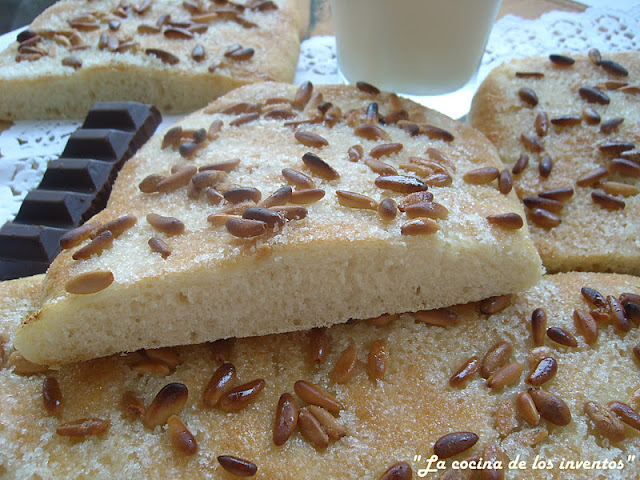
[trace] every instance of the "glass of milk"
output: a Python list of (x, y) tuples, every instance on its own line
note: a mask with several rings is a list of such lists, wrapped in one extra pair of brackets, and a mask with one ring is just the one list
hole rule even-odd
[(381, 89), (401, 94), (455, 118), (459, 118), (467, 113), (477, 85), (476, 76), (492, 26), (495, 21), (501, 0), (330, 0), (337, 44), (338, 63), (342, 74), (349, 83), (365, 81)]

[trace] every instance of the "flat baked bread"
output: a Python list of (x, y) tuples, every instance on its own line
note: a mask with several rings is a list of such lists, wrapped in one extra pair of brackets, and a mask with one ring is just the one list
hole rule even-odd
[[(352, 322), (324, 329), (108, 357), (30, 375), (14, 373), (31, 371), (12, 350), (12, 331), (35, 305), (40, 277), (1, 283), (0, 329), (7, 341), (3, 352), (7, 358), (0, 370), (0, 470), (5, 478), (120, 478), (123, 474), (159, 478), (232, 479), (216, 458), (229, 455), (251, 462), (241, 465), (228, 458), (221, 460), (240, 472), (251, 473), (256, 466), (255, 479), (379, 479), (388, 468), (402, 461), (394, 478), (459, 478), (440, 475), (457, 462), (483, 458), (483, 465), (502, 466), (505, 479), (628, 479), (640, 476), (638, 412), (640, 407), (638, 306), (639, 278), (609, 274), (572, 273), (547, 276), (536, 286), (505, 301), (458, 306), (425, 315), (404, 315), (383, 325), (381, 320)], [(257, 391), (245, 407), (229, 394), (213, 407), (205, 405), (204, 392), (210, 405), (230, 386), (234, 371), (238, 390)], [(293, 430), (283, 421), (274, 438), (277, 404), (284, 393), (281, 419), (296, 417), (291, 401), (303, 412)], [(629, 316), (612, 316), (609, 307), (596, 307), (599, 298), (595, 291), (602, 295), (604, 304), (621, 301)], [(449, 319), (449, 326), (428, 325), (415, 319)], [(310, 386), (300, 380), (322, 387), (328, 395), (309, 396)], [(161, 422), (174, 413), (189, 433), (173, 418), (168, 426), (147, 427)], [(436, 444), (441, 463), (429, 462)], [(479, 373), (500, 368), (488, 381)], [(66, 424), (92, 418), (83, 428)], [(226, 387), (206, 389), (217, 370), (215, 385)], [(575, 323), (576, 309), (588, 322)], [(74, 438), (60, 436), (64, 434), (96, 433)], [(309, 416), (320, 419), (332, 438)], [(530, 388), (538, 406), (531, 409)], [(310, 405), (310, 401), (325, 405), (325, 410)], [(485, 471), (486, 478), (502, 478)], [(47, 409), (43, 399), (43, 388), (47, 393)], [(582, 326), (595, 323), (597, 330)], [(454, 375), (465, 364), (464, 373)]]
[(594, 50), (588, 55), (556, 56), (515, 60), (494, 70), (485, 80), (475, 96), (470, 116), (471, 124), (486, 134), (497, 147), (502, 159), (512, 169), (516, 191), (525, 204), (533, 238), (548, 271), (608, 271), (640, 275), (640, 251), (638, 244), (640, 209), (640, 54), (636, 51), (606, 54), (600, 54)]
[(62, 0), (43, 12), (0, 56), (0, 119), (9, 120), (32, 118), (81, 118), (95, 101), (129, 100), (153, 104), (165, 113), (191, 112), (206, 105), (215, 98), (238, 86), (265, 80), (288, 82), (293, 80), (299, 53), (300, 38), (306, 33), (309, 17), (309, 0), (250, 0), (246, 1), (208, 0)]
[(117, 352), (306, 329), (386, 314), (429, 309), (519, 291), (535, 283), (541, 275), (540, 261), (523, 225), (521, 207), (514, 193), (501, 193), (495, 179), (502, 166), (493, 147), (480, 132), (397, 96), (379, 92), (371, 87), (292, 85), (268, 83), (239, 88), (167, 131), (157, 134), (121, 169), (106, 209), (88, 221), (110, 231), (89, 240), (81, 229), (72, 245), (55, 259), (44, 282), (41, 309), (19, 329), (16, 341), (22, 353), (33, 362), (53, 364), (93, 358)]

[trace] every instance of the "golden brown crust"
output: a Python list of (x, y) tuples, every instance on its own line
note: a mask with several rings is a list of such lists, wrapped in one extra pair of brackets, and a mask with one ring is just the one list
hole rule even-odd
[[(415, 475), (426, 467), (437, 439), (452, 432), (469, 431), (480, 437), (473, 448), (444, 461), (446, 467), (473, 456), (484, 458), (491, 447), (499, 446), (507, 479), (525, 474), (530, 479), (635, 478), (640, 472), (639, 460), (633, 456), (640, 445), (639, 432), (625, 425), (625, 439), (609, 443), (584, 412), (584, 403), (594, 401), (604, 406), (613, 401), (624, 402), (637, 410), (640, 406), (637, 377), (638, 363), (631, 351), (640, 340), (638, 327), (626, 333), (616, 330), (611, 323), (600, 321), (597, 342), (587, 345), (573, 321), (573, 310), (591, 308), (579, 291), (586, 286), (615, 297), (625, 292), (640, 293), (638, 277), (583, 273), (546, 276), (537, 286), (513, 297), (506, 309), (488, 316), (480, 313), (480, 304), (451, 307), (458, 317), (454, 325), (443, 327), (416, 322), (410, 314), (379, 327), (361, 320), (323, 330), (329, 342), (323, 363), (312, 362), (310, 332), (234, 340), (226, 357), (212, 344), (177, 348), (180, 363), (165, 377), (133, 370), (145, 354), (135, 353), (66, 366), (52, 372), (27, 376), (16, 375), (6, 363), (0, 370), (0, 443), (3, 453), (2, 471), (6, 478), (21, 478), (33, 474), (51, 478), (88, 475), (106, 479), (127, 470), (160, 478), (230, 478), (215, 461), (218, 455), (233, 455), (254, 462), (258, 468), (255, 478), (376, 479), (395, 462), (408, 461)], [(293, 388), (299, 379), (320, 385), (345, 406), (336, 418), (348, 434), (323, 449), (315, 447), (297, 429), (281, 448), (272, 441), (276, 407), (280, 395), (289, 391), (300, 408), (305, 405)], [(569, 407), (571, 422), (562, 428), (543, 418), (537, 425), (529, 425), (515, 408), (516, 396), (530, 388), (524, 381), (539, 354), (534, 354), (529, 324), (533, 310), (544, 308), (548, 327), (561, 327), (576, 337), (577, 347), (564, 347), (545, 337), (543, 354), (557, 360), (557, 374), (541, 387), (561, 398)], [(125, 391), (135, 391), (146, 408), (163, 386), (176, 381), (188, 386), (188, 400), (178, 415), (198, 441), (198, 453), (187, 458), (173, 448), (165, 427), (145, 428), (141, 419), (126, 417), (121, 401)], [(492, 391), (476, 371), (462, 387), (449, 387), (449, 378), (470, 356), (481, 358), (499, 341), (511, 342), (513, 349), (507, 361), (521, 363), (524, 372), (514, 384)], [(232, 414), (205, 406), (201, 396), (210, 378), (224, 359), (235, 365), (238, 385), (261, 377), (267, 384), (251, 405)], [(110, 428), (100, 435), (77, 440), (64, 438), (54, 433), (59, 424), (88, 416), (110, 421)], [(42, 398), (43, 379), (46, 375), (57, 378), (65, 400), (60, 418), (47, 415)], [(367, 360), (371, 346), (380, 339), (386, 340), (388, 357), (384, 378), (373, 382), (368, 375)], [(357, 362), (350, 379), (339, 385), (330, 376), (341, 354), (351, 344), (357, 349)], [(3, 302), (0, 318), (4, 329), (11, 331), (23, 317)], [(0, 293), (18, 303), (29, 303), (10, 281), (0, 284)], [(553, 463), (552, 469), (532, 469), (535, 460)], [(528, 470), (516, 470), (508, 464), (517, 458)], [(442, 471), (424, 474), (420, 478), (438, 479)], [(597, 462), (575, 468), (576, 462)], [(11, 352), (11, 337), (5, 350)]]
[[(516, 60), (494, 70), (483, 83), (476, 94), (470, 115), (471, 124), (483, 132), (496, 146), (504, 162), (512, 168), (522, 154), (529, 155), (529, 166), (520, 174), (514, 175), (514, 184), (520, 198), (533, 197), (544, 191), (569, 187), (574, 189), (574, 195), (562, 203), (560, 212), (553, 211), (561, 223), (556, 227), (540, 226), (528, 210), (532, 236), (549, 271), (611, 271), (640, 275), (640, 252), (637, 247), (637, 219), (640, 213), (640, 177), (637, 172), (628, 173), (614, 165), (613, 159), (630, 154), (600, 149), (601, 145), (614, 142), (628, 142), (636, 146), (630, 152), (637, 152), (640, 145), (639, 114), (640, 55), (636, 52), (601, 54), (604, 60), (614, 61), (628, 70), (628, 75), (613, 74), (610, 69), (596, 65), (586, 55), (574, 55), (575, 63), (569, 66), (557, 66), (546, 57)], [(579, 90), (586, 86), (599, 88), (609, 99), (609, 104), (596, 103)], [(598, 168), (609, 170), (605, 177), (591, 185), (578, 185), (578, 180)], [(605, 192), (615, 198), (614, 203), (624, 202), (624, 209), (614, 210), (591, 197)], [(552, 168), (549, 177), (541, 176), (538, 164), (546, 154), (551, 158)], [(522, 140), (523, 133), (541, 141), (541, 151), (528, 147)], [(549, 127), (546, 135), (543, 128), (536, 132), (536, 117), (546, 112)], [(599, 114), (601, 121), (590, 123), (584, 108), (591, 108)], [(523, 88), (532, 89), (539, 102), (534, 106), (530, 95), (518, 93)], [(624, 119), (621, 124), (608, 130), (605, 123), (617, 119)], [(625, 184), (624, 193), (619, 193), (618, 184), (603, 185), (607, 181)], [(576, 121), (570, 118), (563, 124), (557, 117), (576, 115)], [(633, 168), (638, 169), (637, 159), (630, 162)], [(537, 73), (543, 76), (523, 75)]]
[[(289, 82), (293, 79), (299, 51), (299, 42), (308, 25), (308, 2), (295, 0), (276, 0), (270, 4), (277, 8), (252, 8), (262, 2), (248, 2), (237, 9), (233, 3), (202, 2), (200, 11), (193, 8), (198, 2), (186, 3), (175, 0), (154, 0), (148, 9), (139, 14), (132, 1), (127, 8), (119, 8), (120, 0), (64, 0), (49, 8), (32, 23), (30, 29), (39, 34), (42, 40), (29, 45), (14, 43), (0, 55), (2, 68), (0, 98), (0, 118), (9, 120), (25, 118), (81, 117), (95, 101), (132, 100), (156, 105), (163, 112), (174, 113), (191, 112), (230, 90), (244, 84), (268, 80)], [(251, 56), (235, 58), (226, 54), (235, 45), (254, 50)], [(161, 50), (175, 57), (171, 62), (161, 60), (159, 54), (150, 54), (149, 49)], [(171, 16), (158, 32), (152, 31), (164, 14)], [(46, 53), (31, 60), (23, 54), (33, 50)], [(73, 57), (76, 68), (63, 65), (63, 59)], [(197, 45), (202, 46), (202, 56), (191, 54)], [(189, 22), (196, 27), (196, 32), (188, 32)], [(109, 22), (119, 22), (117, 29), (109, 27)]]
[[(315, 86), (313, 99), (302, 112), (290, 106), (299, 88), (290, 85), (266, 83), (240, 88), (180, 122), (184, 131), (208, 130), (222, 121), (223, 126), (192, 157), (184, 158), (171, 145), (161, 149), (165, 133), (156, 134), (121, 170), (107, 208), (93, 219), (102, 223), (132, 213), (138, 222), (113, 241), (111, 248), (86, 260), (75, 261), (71, 250), (62, 252), (51, 267), (44, 285), (41, 311), (21, 328), (18, 337), (24, 355), (38, 362), (65, 362), (147, 347), (194, 343), (232, 336), (251, 336), (310, 328), (388, 313), (433, 308), (521, 290), (536, 282), (541, 268), (525, 228), (508, 230), (489, 224), (487, 215), (522, 211), (513, 193), (501, 194), (494, 183), (474, 186), (463, 180), (464, 174), (479, 167), (503, 168), (483, 134), (441, 115), (387, 93), (372, 95), (347, 86)], [(302, 205), (309, 213), (304, 219), (288, 221), (254, 238), (237, 238), (207, 217), (229, 211), (231, 199), (212, 205), (203, 191), (194, 200), (187, 185), (170, 192), (142, 193), (137, 185), (152, 173), (167, 175), (176, 163), (191, 168), (240, 158), (240, 163), (215, 186), (223, 192), (232, 185), (258, 189), (264, 199), (288, 183), (282, 173), (286, 167), (305, 173), (325, 195), (316, 203)], [(449, 213), (431, 222), (439, 229), (432, 235), (408, 235), (401, 233), (410, 216), (400, 211), (392, 221), (383, 220), (376, 211), (341, 205), (339, 190), (369, 196), (375, 204), (388, 197), (399, 203), (408, 194), (375, 184), (379, 176), (368, 164), (373, 147), (390, 142), (403, 144), (403, 150), (377, 159), (393, 166), (403, 178), (419, 185), (428, 165), (449, 179), (450, 186), (430, 186), (428, 191)], [(64, 287), (71, 278), (90, 271), (112, 271), (115, 281), (108, 287), (93, 295), (68, 294)], [(382, 116), (405, 110), (411, 122), (379, 124), (377, 133), (386, 139), (370, 140), (356, 134), (370, 104), (376, 102)], [(156, 231), (145, 218), (150, 213), (179, 218), (186, 227), (184, 233), (172, 235)], [(329, 103), (343, 111), (338, 121), (287, 126), (287, 122), (310, 119)], [(323, 172), (304, 164), (315, 156), (339, 172), (339, 179), (326, 180)], [(148, 240), (157, 235), (172, 249), (166, 259), (149, 249)], [(309, 136), (295, 137), (306, 130), (327, 140), (327, 146), (307, 146)], [(246, 103), (260, 105), (259, 117), (238, 126), (253, 113), (221, 113), (255, 108)], [(364, 157), (351, 162), (347, 153), (352, 145), (363, 146)], [(288, 119), (269, 118), (274, 107), (289, 112)], [(297, 206), (293, 196), (305, 191), (295, 188), (288, 206)], [(419, 124), (427, 133), (416, 133)]]

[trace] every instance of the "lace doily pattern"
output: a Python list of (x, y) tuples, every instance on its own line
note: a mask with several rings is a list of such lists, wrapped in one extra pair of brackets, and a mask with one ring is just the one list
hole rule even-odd
[[(591, 48), (597, 48), (603, 52), (640, 49), (640, 40), (635, 34), (640, 31), (640, 5), (633, 5), (627, 9), (607, 8), (590, 8), (580, 13), (554, 11), (545, 14), (538, 19), (530, 20), (508, 15), (499, 20), (492, 31), (477, 79), (478, 85), (492, 69), (502, 63), (517, 58), (554, 53), (586, 52)], [(17, 122), (0, 135), (0, 225), (14, 218), (26, 193), (37, 186), (45, 170), (48, 161), (57, 157), (63, 149), (69, 135), (80, 125), (80, 121), (45, 121), (39, 122)], [(317, 83), (342, 83), (337, 64), (335, 38), (331, 36), (318, 36), (305, 40), (302, 44), (294, 82), (299, 84), (307, 80)], [(15, 39), (17, 31), (0, 36), (0, 50)], [(161, 129), (168, 124), (167, 120), (174, 121), (175, 117), (164, 121)]]

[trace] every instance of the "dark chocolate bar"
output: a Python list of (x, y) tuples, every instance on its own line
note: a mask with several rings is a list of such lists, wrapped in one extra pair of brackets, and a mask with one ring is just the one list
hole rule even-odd
[(64, 150), (59, 159), (50, 162), (38, 187), (27, 194), (13, 222), (7, 222), (0, 230), (0, 281), (45, 272), (51, 262), (60, 251), (59, 240), (65, 232), (80, 225), (105, 207), (113, 183), (122, 165), (150, 138), (161, 121), (161, 115), (154, 106), (131, 102), (99, 102), (92, 106), (82, 126), (71, 135)]

